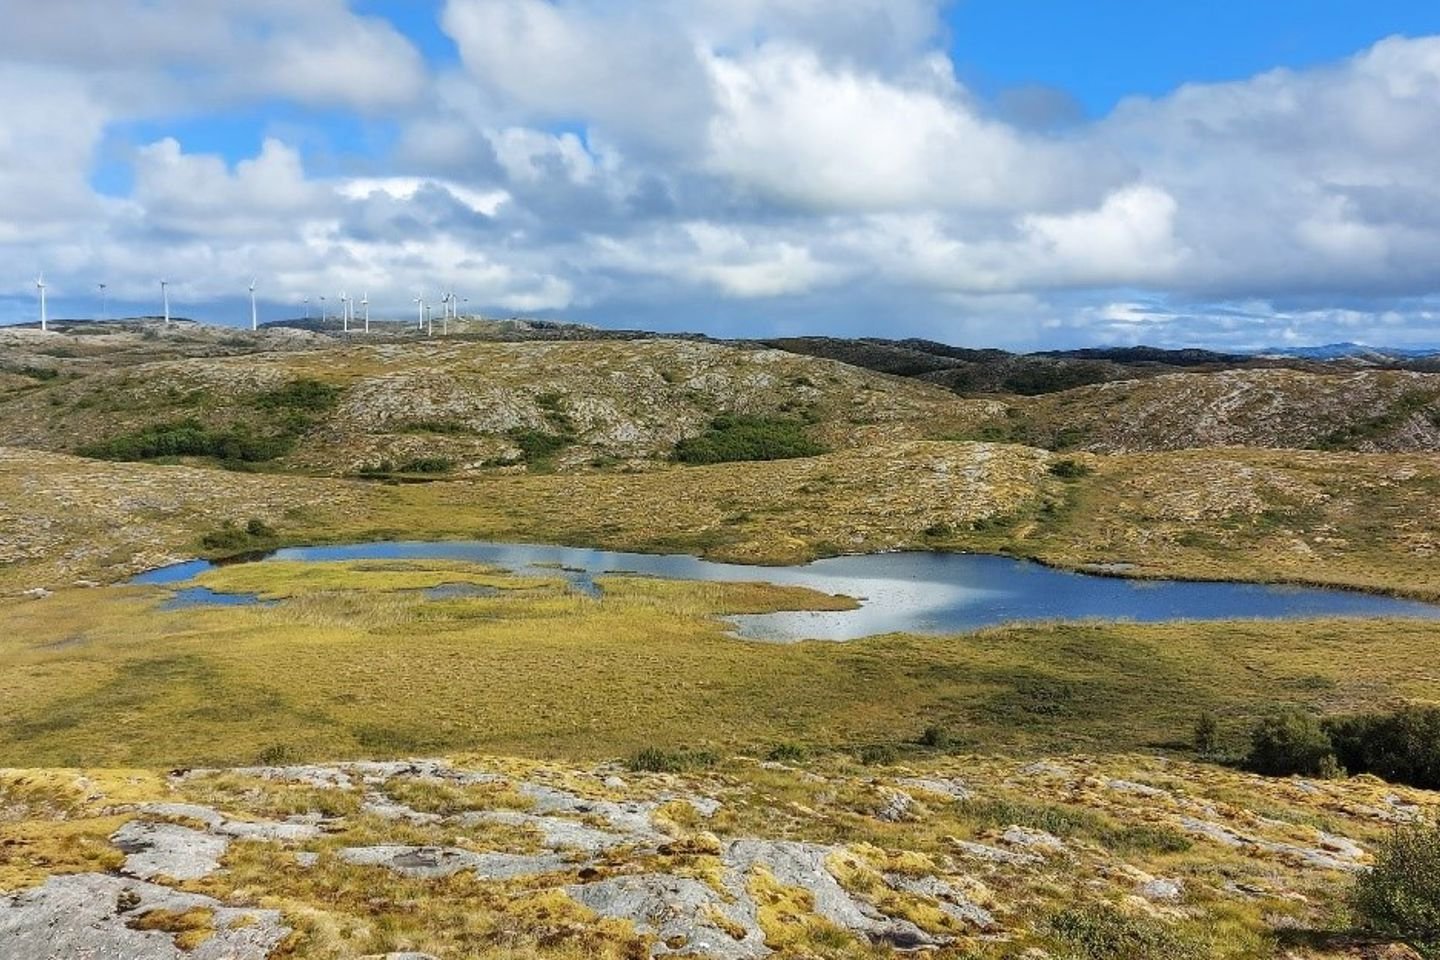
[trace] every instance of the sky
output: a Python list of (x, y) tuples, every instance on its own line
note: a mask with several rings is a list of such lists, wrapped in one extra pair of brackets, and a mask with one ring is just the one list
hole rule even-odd
[(255, 279), (262, 321), (291, 317), (347, 294), (368, 297), (373, 316), (403, 316), (452, 288), (473, 312), (743, 337), (812, 334), (931, 338), (964, 345), (1035, 349), (1107, 344), (1255, 348), (1351, 340), (1394, 347), (1440, 345), (1440, 5), (1420, 0), (1086, 0), (187, 0), (0, 0), (0, 324), (36, 319), (36, 276), (43, 271), (52, 317), (158, 313), (162, 277), (176, 314), (218, 323), (248, 324), (247, 285)]

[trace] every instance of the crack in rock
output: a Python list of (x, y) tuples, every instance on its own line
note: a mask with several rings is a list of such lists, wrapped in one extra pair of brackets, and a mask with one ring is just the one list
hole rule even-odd
[[(746, 960), (768, 956), (771, 952), (764, 942), (752, 904), (748, 900), (729, 902), (708, 885), (696, 880), (660, 874), (616, 877), (588, 884), (567, 886), (564, 890), (573, 900), (604, 917), (630, 920), (642, 932), (655, 934), (659, 939), (652, 949), (652, 956), (681, 955), (701, 955), (719, 960)], [(719, 926), (721, 922), (744, 932), (743, 937), (736, 937)]]

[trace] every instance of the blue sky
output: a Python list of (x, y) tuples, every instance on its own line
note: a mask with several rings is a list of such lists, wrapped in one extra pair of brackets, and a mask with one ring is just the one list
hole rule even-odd
[(148, 310), (158, 275), (173, 276), (177, 303), (204, 320), (236, 321), (236, 277), (258, 276), (268, 318), (294, 312), (302, 296), (369, 290), (378, 309), (400, 312), (416, 294), (460, 284), (489, 312), (750, 336), (777, 333), (898, 334), (1021, 348), (1138, 341), (1235, 347), (1345, 339), (1429, 345), (1440, 339), (1440, 196), (1431, 158), (1440, 152), (1440, 5), (1395, 0), (1168, 3), (1109, 0), (856, 0), (843, 6), (795, 0), (319, 0), (291, 7), (231, 0), (74, 0), (63, 9), (15, 6), (0, 44), (0, 172), (0, 255), (20, 270), (0, 280), (0, 322), (32, 319), (34, 271), (45, 270), (58, 314), (93, 312), (96, 278), (110, 282), (118, 312)]

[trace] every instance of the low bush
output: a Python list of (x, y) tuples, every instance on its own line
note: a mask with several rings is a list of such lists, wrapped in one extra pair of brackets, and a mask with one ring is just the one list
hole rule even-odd
[(1066, 955), (1082, 960), (1195, 960), (1206, 955), (1203, 945), (1160, 920), (1151, 917), (1127, 913), (1110, 904), (1096, 903), (1067, 909), (1055, 915), (1050, 922), (1051, 934), (1069, 951)]
[(936, 725), (931, 725), (924, 730), (919, 739), (920, 746), (941, 750), (950, 749), (954, 744), (954, 738), (946, 728)]
[(826, 447), (807, 436), (804, 422), (786, 418), (747, 416), (722, 416), (714, 419), (705, 432), (696, 437), (684, 439), (676, 445), (674, 455), (679, 462), (695, 465), (748, 461), (767, 461), (815, 456), (827, 452)]
[(1077, 460), (1066, 458), (1052, 462), (1048, 471), (1052, 476), (1063, 479), (1079, 479), (1089, 476), (1094, 473), (1093, 468)]
[(1196, 753), (1203, 757), (1217, 755), (1220, 750), (1220, 734), (1218, 721), (1212, 712), (1203, 712), (1198, 718), (1195, 725), (1193, 742)]
[(679, 773), (699, 769), (707, 769), (716, 765), (720, 759), (713, 751), (688, 749), (672, 750), (650, 747), (638, 751), (626, 763), (630, 770), (638, 772)]
[(237, 553), (249, 551), (260, 550), (273, 545), (277, 535), (274, 529), (260, 518), (250, 518), (243, 527), (232, 521), (226, 521), (219, 529), (206, 534), (201, 539), (201, 545), (208, 551), (215, 553)]
[(255, 404), (262, 409), (300, 411), (319, 413), (331, 410), (337, 404), (342, 391), (339, 387), (309, 378), (305, 378), (290, 382), (281, 387), (259, 394), (256, 398)]
[(773, 762), (788, 763), (803, 762), (809, 758), (811, 752), (804, 745), (788, 742), (776, 745), (768, 753), (766, 759)]
[(1373, 869), (1359, 876), (1351, 895), (1351, 904), (1359, 921), (1373, 932), (1406, 940), (1428, 957), (1440, 957), (1440, 825), (1411, 825), (1398, 828), (1376, 851)]
[(861, 747), (857, 752), (857, 758), (859, 762), (866, 765), (883, 766), (894, 764), (898, 758), (898, 752), (894, 746), (889, 744), (870, 744)]

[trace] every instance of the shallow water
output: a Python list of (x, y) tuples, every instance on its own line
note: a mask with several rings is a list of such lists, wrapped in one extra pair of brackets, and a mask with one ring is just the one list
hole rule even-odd
[[(1086, 619), (1145, 622), (1234, 619), (1300, 619), (1320, 617), (1386, 617), (1440, 619), (1440, 606), (1347, 591), (1240, 584), (1126, 580), (1058, 571), (1035, 563), (994, 556), (936, 553), (901, 553), (831, 558), (803, 566), (765, 567), (718, 563), (682, 555), (647, 555), (568, 547), (477, 542), (384, 542), (341, 546), (290, 548), (275, 552), (274, 560), (320, 562), (372, 559), (460, 560), (499, 567), (520, 575), (565, 579), (576, 590), (598, 598), (597, 576), (629, 573), (674, 579), (725, 582), (762, 582), (803, 587), (862, 600), (860, 609), (840, 612), (795, 612), (729, 617), (740, 636), (779, 643), (812, 639), (839, 641), (895, 632), (934, 634), (960, 632), (1012, 622)], [(200, 560), (147, 573), (131, 582), (160, 585), (185, 583), (211, 566)]]

